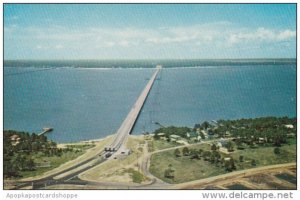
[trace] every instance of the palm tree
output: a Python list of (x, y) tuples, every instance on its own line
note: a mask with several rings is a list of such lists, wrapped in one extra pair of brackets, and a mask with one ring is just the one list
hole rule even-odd
[(174, 153), (176, 157), (180, 157), (181, 155), (181, 153), (179, 149), (175, 149)]
[(226, 145), (227, 150), (230, 151), (234, 151), (234, 145), (232, 141), (228, 141)]
[(189, 147), (184, 147), (182, 151), (182, 152), (184, 156), (188, 156), (190, 153), (189, 149), (187, 148)]

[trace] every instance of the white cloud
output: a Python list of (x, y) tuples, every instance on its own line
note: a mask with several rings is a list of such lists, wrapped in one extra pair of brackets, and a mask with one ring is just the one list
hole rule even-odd
[(107, 47), (111, 47), (115, 46), (115, 42), (107, 41), (108, 42), (104, 42), (104, 46)]
[(277, 31), (269, 29), (263, 28), (259, 28), (253, 31), (249, 30), (240, 32), (238, 30), (233, 33), (229, 35), (228, 44), (233, 45), (240, 43), (250, 43), (248, 42), (255, 43), (274, 42), (274, 43), (278, 42), (289, 41), (295, 39), (296, 35), (296, 31), (289, 30), (289, 29)]
[(57, 50), (64, 49), (71, 54), (75, 52), (80, 55), (83, 54), (91, 54), (107, 56), (121, 54), (141, 54), (145, 52), (150, 55), (155, 55), (161, 52), (173, 54), (184, 51), (188, 54), (188, 52), (198, 52), (205, 53), (210, 51), (217, 54), (216, 49), (232, 48), (241, 49), (245, 46), (250, 49), (255, 49), (260, 46), (288, 43), (283, 46), (292, 49), (295, 43), (296, 31), (288, 29), (277, 30), (260, 27), (255, 29), (251, 29), (247, 27), (240, 27), (229, 22), (215, 22), (190, 26), (172, 27), (158, 27), (157, 29), (129, 27), (127, 28), (112, 28), (94, 27), (82, 29), (76, 29), (60, 26), (54, 26), (45, 28), (35, 27), (25, 27), (27, 28), (9, 26), (4, 28), (5, 36), (5, 43), (6, 47), (19, 45), (25, 49), (46, 50)]
[(292, 39), (296, 37), (296, 31), (293, 31), (288, 29), (283, 31), (278, 34), (277, 38), (279, 41), (283, 41)]
[(63, 45), (59, 44), (55, 46), (55, 49), (63, 49), (64, 48)]

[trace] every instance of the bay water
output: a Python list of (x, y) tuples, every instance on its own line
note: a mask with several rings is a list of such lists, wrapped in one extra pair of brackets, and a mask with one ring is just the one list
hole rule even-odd
[[(54, 127), (53, 131), (47, 134), (48, 138), (57, 142), (72, 142), (93, 139), (99, 139), (116, 132), (155, 70), (154, 68), (139, 66), (141, 67), (90, 67), (58, 66), (54, 65), (50, 67), (26, 65), (10, 64), (4, 66), (4, 129), (40, 133), (43, 127)], [(268, 116), (283, 116), (296, 117), (296, 63), (289, 63), (277, 64), (256, 62), (252, 64), (248, 62), (244, 64), (228, 63), (223, 64), (186, 67), (166, 67), (162, 69), (147, 99), (133, 130), (133, 134), (139, 134), (152, 131), (159, 127), (156, 122), (164, 126), (186, 126), (193, 127), (195, 123), (200, 123), (211, 120), (249, 118)]]

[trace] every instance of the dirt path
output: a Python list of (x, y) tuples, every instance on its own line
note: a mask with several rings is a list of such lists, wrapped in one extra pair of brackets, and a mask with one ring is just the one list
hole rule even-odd
[(208, 178), (204, 179), (187, 182), (173, 185), (168, 189), (187, 189), (192, 188), (196, 186), (198, 187), (202, 187), (208, 184), (213, 184), (213, 183), (222, 181), (223, 183), (221, 184), (232, 183), (234, 179), (238, 179), (242, 178), (246, 176), (258, 174), (262, 173), (266, 173), (273, 170), (280, 169), (284, 170), (284, 168), (297, 166), (296, 165), (296, 163), (289, 163), (285, 164), (279, 164), (275, 165), (267, 166), (245, 170), (233, 172), (226, 174), (221, 175)]
[(208, 144), (217, 141), (218, 139), (214, 140), (212, 140), (204, 142), (197, 143), (184, 145), (177, 146), (163, 149), (150, 152), (148, 150), (148, 141), (144, 146), (143, 151), (143, 155), (139, 160), (140, 165), (142, 173), (146, 176), (151, 179), (153, 183), (150, 185), (148, 187), (156, 189), (169, 187), (172, 184), (167, 183), (155, 176), (151, 174), (149, 170), (150, 166), (150, 160), (152, 155), (158, 153), (167, 151), (174, 150), (179, 148), (188, 147), (194, 146), (202, 144)]
[(151, 185), (158, 188), (163, 188), (169, 184), (165, 182), (151, 174), (149, 170), (150, 166), (150, 161), (151, 155), (155, 152), (150, 153), (148, 150), (148, 143), (146, 142), (143, 149), (143, 157), (142, 157), (140, 162), (141, 164), (141, 170), (145, 176), (146, 176), (152, 180), (154, 182)]
[[(168, 148), (157, 150), (149, 153), (152, 154), (150, 155), (157, 153), (163, 152), (165, 151), (174, 150), (180, 148), (195, 146), (203, 144), (208, 144), (221, 140), (219, 139), (214, 139), (212, 140), (211, 140), (203, 142), (199, 142), (191, 144), (182, 145)], [(229, 140), (234, 138), (227, 138), (223, 140)]]

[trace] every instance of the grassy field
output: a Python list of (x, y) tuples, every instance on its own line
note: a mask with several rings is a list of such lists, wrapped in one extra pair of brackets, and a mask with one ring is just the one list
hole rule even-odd
[(145, 143), (141, 137), (131, 136), (128, 139), (126, 146), (133, 152), (129, 156), (121, 157), (117, 159), (112, 159), (105, 162), (104, 163), (93, 168), (80, 175), (80, 179), (98, 181), (119, 182), (132, 182), (139, 183), (147, 180), (147, 178), (142, 175), (139, 171), (138, 167), (137, 160), (142, 155), (143, 151), (143, 147)]
[[(151, 157), (150, 168), (150, 172), (155, 176), (169, 183), (180, 183), (192, 180), (200, 179), (221, 174), (224, 173), (224, 169), (221, 167), (217, 167), (213, 165), (206, 161), (200, 160), (192, 160), (189, 156), (175, 157), (173, 149), (169, 151), (163, 152), (155, 154)], [(164, 172), (168, 167), (170, 163), (175, 171), (174, 174), (174, 179), (169, 179), (164, 177)]]
[[(281, 151), (282, 152), (278, 155), (274, 154), (274, 147), (262, 147), (254, 149), (252, 149), (238, 150), (233, 153), (232, 152), (232, 156), (236, 162), (238, 169), (243, 169), (254, 168), (251, 164), (251, 159), (255, 159), (257, 167), (276, 164), (280, 164), (294, 162), (296, 161), (296, 145), (294, 144), (290, 144), (292, 145), (287, 145), (280, 147)], [(239, 162), (239, 158), (241, 154), (244, 158), (244, 162)]]
[[(200, 160), (192, 159), (188, 156), (175, 157), (174, 153), (174, 149), (169, 151), (163, 152), (152, 155), (151, 159), (150, 168), (150, 172), (154, 175), (163, 180), (169, 183), (180, 183), (200, 179), (206, 178), (218, 175), (227, 173), (223, 167), (212, 164), (208, 161), (204, 161), (202, 157)], [(284, 163), (295, 162), (296, 160), (296, 147), (295, 143), (290, 145), (286, 145), (281, 147), (281, 153), (278, 155), (274, 154), (274, 147), (261, 147), (254, 149), (237, 150), (231, 154), (235, 162), (237, 169), (235, 170), (239, 170), (269, 165)], [(175, 171), (174, 174), (174, 179), (166, 178), (164, 177), (164, 173), (167, 168), (168, 170), (170, 163)], [(209, 150), (210, 146), (207, 144), (200, 144), (192, 148), (197, 149)], [(256, 160), (256, 166), (251, 166), (251, 162), (252, 158)], [(240, 163), (239, 159), (240, 155), (244, 155), (244, 161)]]
[(181, 144), (177, 144), (173, 142), (169, 142), (162, 140), (153, 140), (148, 142), (148, 151), (151, 152), (163, 149), (179, 146), (181, 146)]
[(147, 179), (143, 174), (138, 171), (133, 169), (134, 168), (128, 168), (130, 169), (126, 169), (122, 172), (124, 173), (128, 173), (132, 179), (133, 182), (136, 183), (142, 183), (142, 182), (147, 180)]
[(24, 178), (36, 176), (40, 175), (44, 173), (61, 165), (62, 164), (74, 159), (85, 153), (86, 150), (93, 147), (95, 145), (76, 145), (76, 150), (65, 152), (59, 157), (60, 156), (51, 156), (49, 157), (45, 156), (41, 153), (39, 153), (32, 158), (36, 161), (34, 162), (42, 162), (44, 161), (52, 163), (50, 167), (45, 167), (37, 168), (36, 170), (32, 171), (23, 171), (21, 172), (22, 178)]

